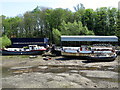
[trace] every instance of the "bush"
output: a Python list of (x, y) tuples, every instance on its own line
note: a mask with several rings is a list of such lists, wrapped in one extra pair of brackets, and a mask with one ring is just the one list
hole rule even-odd
[(57, 29), (53, 29), (53, 33), (52, 31), (53, 35), (55, 44), (59, 45), (60, 43), (60, 38), (61, 34), (59, 30)]
[(1, 47), (4, 48), (11, 45), (11, 41), (6, 35), (4, 36), (0, 39), (0, 43), (1, 41), (2, 43)]

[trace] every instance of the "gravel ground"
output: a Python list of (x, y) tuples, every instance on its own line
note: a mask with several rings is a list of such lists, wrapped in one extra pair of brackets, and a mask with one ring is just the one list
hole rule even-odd
[[(51, 60), (43, 60), (43, 57), (39, 56), (36, 58), (30, 59), (29, 56), (1, 56), (2, 58), (2, 67), (4, 71), (3, 70), (2, 77), (2, 87), (5, 88), (118, 88), (118, 79), (118, 69), (120, 58), (120, 56), (117, 57), (116, 60), (109, 62), (85, 62), (84, 60), (74, 59), (67, 59), (60, 56), (61, 57), (52, 57)], [(25, 72), (21, 74), (9, 74), (10, 68), (27, 67), (25, 66), (38, 66), (38, 67), (40, 70), (38, 71), (26, 73)], [(62, 67), (52, 67), (49, 65), (61, 65)], [(62, 68), (64, 67), (62, 66), (70, 66), (66, 68), (66, 67)], [(38, 65), (40, 65), (39, 67)]]

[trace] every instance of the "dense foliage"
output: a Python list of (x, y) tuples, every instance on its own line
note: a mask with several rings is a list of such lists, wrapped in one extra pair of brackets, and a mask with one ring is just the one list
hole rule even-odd
[(90, 9), (84, 9), (86, 8), (82, 5), (84, 4), (78, 4), (75, 8), (74, 6), (75, 12), (73, 12), (68, 9), (57, 8), (55, 9), (42, 7), (38, 7), (38, 6), (32, 11), (27, 12), (22, 16), (11, 17), (7, 17), (3, 15), (2, 16), (1, 15), (3, 24), (2, 27), (2, 33), (3, 35), (7, 35), (9, 38), (16, 37), (23, 38), (21, 37), (41, 38), (46, 37), (50, 39), (50, 42), (54, 43), (58, 43), (60, 39), (60, 35), (118, 35), (116, 36), (120, 37), (120, 18), (119, 10), (116, 8), (110, 8), (105, 7), (97, 8), (96, 10)]
[(10, 45), (11, 45), (11, 40), (5, 35), (2, 37), (0, 37), (0, 41), (2, 45), (0, 45), (0, 48), (4, 48)]

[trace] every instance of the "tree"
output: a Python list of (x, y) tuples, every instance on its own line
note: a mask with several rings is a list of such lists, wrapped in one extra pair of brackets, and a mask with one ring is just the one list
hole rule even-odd
[(17, 17), (8, 18), (4, 17), (3, 19), (2, 17), (3, 23), (3, 27), (2, 25), (3, 31), (3, 35), (7, 35), (9, 37), (18, 37), (19, 35), (18, 34), (20, 31), (20, 24), (22, 20), (21, 18)]
[(11, 37), (16, 37), (20, 38), (23, 37), (30, 38), (45, 38), (45, 37), (49, 38), (50, 42), (58, 41), (59, 35), (94, 35), (92, 34), (99, 35), (115, 35), (119, 37), (120, 39), (120, 18), (119, 20), (120, 15), (119, 13), (120, 11), (115, 8), (105, 7), (97, 8), (96, 10), (90, 9), (85, 9), (84, 5), (82, 4), (78, 4), (78, 5), (74, 7), (75, 11), (75, 12), (70, 11), (69, 9), (65, 9), (59, 8), (54, 9), (46, 7), (42, 7), (38, 6), (33, 10), (28, 12), (28, 11), (22, 16), (11, 17), (7, 17), (3, 15), (1, 16), (2, 20), (2, 24), (1, 28), (3, 36), (4, 35), (6, 35), (10, 38)]
[(46, 16), (45, 14), (46, 18), (44, 19), (46, 19), (48, 30), (49, 28), (49, 37), (52, 42), (53, 40), (53, 35), (52, 31), (53, 33), (53, 28), (56, 29), (60, 30), (60, 27), (63, 21), (68, 22), (68, 21), (73, 22), (72, 16), (72, 12), (67, 9), (58, 8), (56, 9), (52, 10), (54, 9), (48, 9), (46, 12)]
[(94, 26), (95, 22), (94, 23), (95, 19), (94, 21), (95, 16), (94, 18), (94, 13), (93, 9), (86, 9), (84, 15), (84, 24), (86, 25), (89, 30), (94, 30)]
[(115, 35), (116, 26), (117, 18), (117, 9), (115, 8), (108, 8), (107, 13), (108, 11), (108, 26), (107, 35)]
[(80, 3), (81, 4), (77, 4), (77, 6), (74, 6), (74, 10), (77, 11), (82, 10), (80, 9), (85, 9), (84, 5)]
[(120, 46), (120, 10), (118, 10), (117, 15), (117, 21), (116, 28), (115, 35), (119, 37), (118, 45), (119, 44)]
[(78, 21), (76, 22), (81, 21), (83, 25), (84, 27), (85, 25), (85, 21), (84, 20), (85, 16), (84, 18), (85, 10), (86, 9), (81, 9), (77, 10), (74, 14), (74, 20)]
[(75, 21), (72, 23), (69, 22), (67, 23), (66, 24), (64, 20), (61, 26), (61, 29), (60, 30), (62, 35), (94, 35), (94, 32), (93, 31), (89, 31), (87, 27), (82, 25), (82, 22), (78, 21), (78, 22)]
[(53, 40), (54, 38), (54, 43), (58, 45), (60, 44), (60, 38), (61, 34), (59, 30), (57, 29), (53, 29), (53, 38), (54, 36)]
[(96, 8), (96, 12), (95, 15), (96, 13), (95, 18), (95, 23), (94, 27), (95, 25), (94, 31), (96, 35), (106, 35), (108, 28), (107, 29), (108, 23), (108, 17), (106, 16), (108, 16), (107, 12), (107, 8), (106, 7), (102, 7), (97, 9)]
[(10, 45), (11, 45), (11, 40), (5, 35), (1, 38), (2, 44), (2, 48), (4, 48)]
[(34, 30), (33, 32), (34, 28), (34, 26), (33, 22), (34, 24), (34, 19), (35, 19), (32, 13), (30, 12), (26, 12), (24, 15), (24, 26), (26, 37), (33, 37), (33, 34)]
[(31, 13), (32, 13), (34, 17), (33, 16), (34, 22), (34, 31), (33, 35), (36, 37), (42, 37), (40, 38), (48, 37), (49, 38), (48, 30), (49, 30), (47, 23), (47, 18), (46, 17), (47, 11), (51, 9), (52, 8), (44, 7), (37, 6)]

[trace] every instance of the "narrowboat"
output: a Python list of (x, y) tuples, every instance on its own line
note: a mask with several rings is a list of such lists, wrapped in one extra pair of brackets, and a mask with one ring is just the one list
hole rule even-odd
[(2, 49), (2, 55), (37, 55), (42, 54), (45, 50), (46, 52), (46, 48), (42, 47), (44, 46), (30, 45), (26, 46), (28, 47), (18, 48), (6, 48)]

